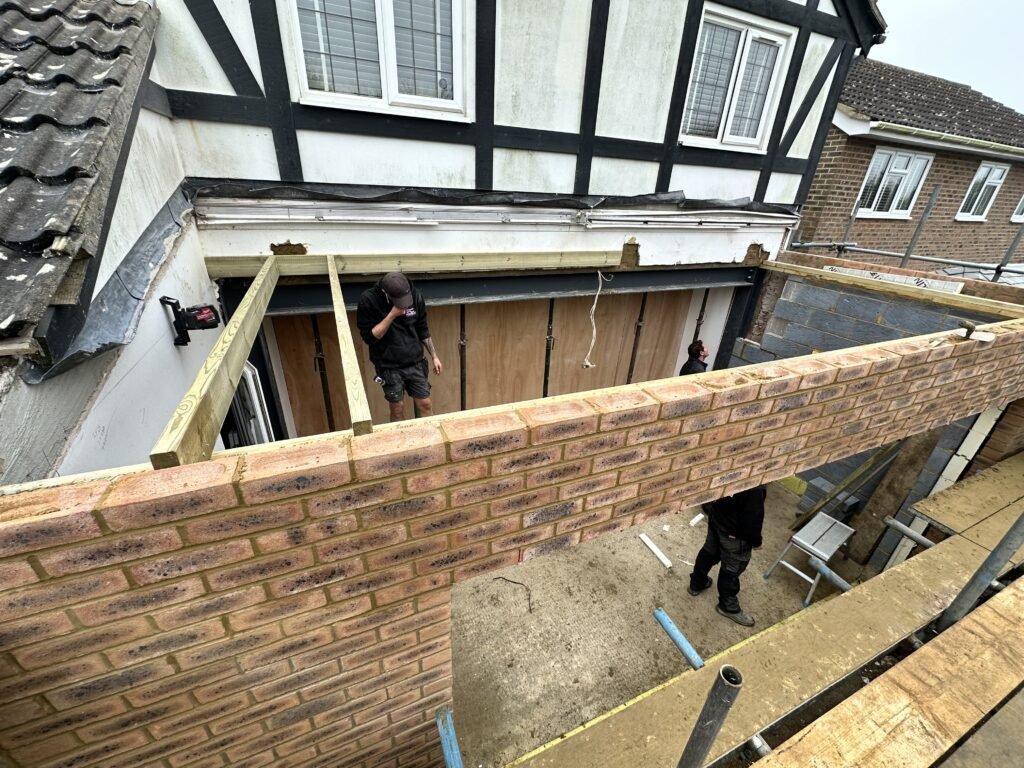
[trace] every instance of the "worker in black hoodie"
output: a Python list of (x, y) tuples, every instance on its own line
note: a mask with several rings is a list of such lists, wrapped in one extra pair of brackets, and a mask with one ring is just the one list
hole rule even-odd
[(749, 564), (752, 550), (761, 546), (766, 488), (762, 485), (703, 505), (708, 517), (708, 530), (706, 539), (696, 558), (694, 569), (690, 576), (689, 595), (696, 596), (713, 585), (708, 573), (715, 564), (721, 563), (718, 585), (719, 601), (716, 607), (719, 614), (743, 626), (754, 626), (754, 618), (741, 609), (738, 599), (740, 576)]
[(376, 381), (382, 386), (385, 397), (389, 404), (391, 421), (404, 420), (404, 400), (406, 392), (413, 398), (420, 416), (432, 416), (431, 390), (428, 378), (429, 367), (424, 357), (424, 348), (431, 355), (434, 375), (440, 375), (444, 367), (434, 348), (427, 321), (427, 309), (421, 294), (401, 272), (390, 272), (362, 294), (357, 309), (357, 324), (361, 337), (369, 346), (369, 355), (376, 371)]

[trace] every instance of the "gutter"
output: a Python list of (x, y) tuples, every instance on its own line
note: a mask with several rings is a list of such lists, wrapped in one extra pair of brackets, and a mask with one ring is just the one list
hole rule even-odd
[(928, 129), (916, 128), (899, 124), (877, 121), (872, 121), (869, 125), (870, 132), (876, 130), (918, 137), (946, 143), (956, 144), (971, 147), (976, 149), (1024, 157), (1024, 148), (990, 141), (970, 138)]

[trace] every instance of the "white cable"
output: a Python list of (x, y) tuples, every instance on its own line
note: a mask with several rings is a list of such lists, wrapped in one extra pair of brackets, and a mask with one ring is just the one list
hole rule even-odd
[(595, 346), (597, 337), (597, 331), (595, 317), (596, 306), (601, 292), (602, 286), (604, 281), (611, 281), (615, 275), (606, 277), (599, 271), (597, 272), (598, 280), (598, 286), (594, 301), (589, 313), (592, 326), (592, 338), (590, 346), (581, 367), (585, 369), (596, 367), (596, 364), (592, 363), (589, 358)]

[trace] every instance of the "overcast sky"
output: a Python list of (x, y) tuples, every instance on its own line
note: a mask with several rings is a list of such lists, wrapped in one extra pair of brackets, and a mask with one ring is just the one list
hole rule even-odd
[(870, 57), (885, 62), (966, 84), (1024, 114), (1024, 69), (1020, 66), (1024, 55), (1024, 3), (1019, 0), (878, 0), (878, 5), (888, 25), (886, 42), (871, 49)]

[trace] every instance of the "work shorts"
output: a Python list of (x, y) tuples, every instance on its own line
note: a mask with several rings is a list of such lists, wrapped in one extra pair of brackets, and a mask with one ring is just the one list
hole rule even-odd
[(391, 369), (378, 369), (377, 376), (380, 381), (386, 400), (390, 403), (397, 403), (403, 401), (406, 391), (414, 399), (425, 399), (430, 397), (431, 387), (428, 380), (428, 364), (425, 358), (407, 367)]

